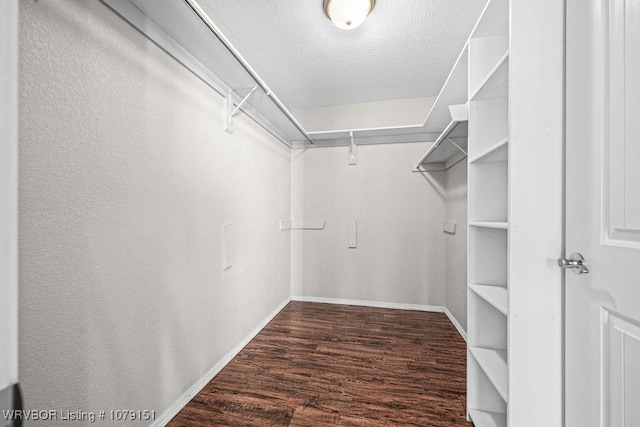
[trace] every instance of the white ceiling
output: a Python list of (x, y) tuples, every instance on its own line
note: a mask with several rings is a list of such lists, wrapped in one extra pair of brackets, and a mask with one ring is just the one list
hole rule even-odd
[(321, 0), (199, 0), (200, 5), (225, 32), (248, 61), (289, 109), (314, 107), (433, 96), (438, 93), (484, 6), (485, 0), (377, 0), (374, 10), (361, 27), (346, 32), (334, 26), (324, 13)]

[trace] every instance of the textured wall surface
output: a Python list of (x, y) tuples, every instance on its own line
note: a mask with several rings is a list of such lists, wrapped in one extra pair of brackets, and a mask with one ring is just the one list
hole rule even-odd
[(455, 235), (445, 234), (445, 251), (446, 255), (445, 262), (446, 306), (466, 331), (467, 315), (466, 311), (467, 303), (467, 161), (463, 160), (446, 171), (446, 221), (457, 223), (457, 230)]
[[(236, 119), (234, 136), (223, 133), (224, 100), (97, 1), (77, 0), (21, 1), (20, 180), (20, 368), (27, 408), (68, 410), (149, 409), (161, 413), (290, 294), (290, 235), (278, 230), (278, 221), (290, 216), (290, 151), (252, 122), (241, 115)], [(235, 264), (230, 270), (222, 272), (222, 224), (235, 224)]]
[[(358, 165), (348, 166), (346, 147), (294, 150), (292, 168), (292, 207), (294, 219), (301, 216), (306, 220), (326, 220), (325, 230), (292, 231), (293, 266), (292, 277), (292, 295), (431, 305), (445, 305), (444, 270), (444, 237), (441, 226), (445, 216), (444, 172), (414, 173), (410, 169), (429, 147), (427, 143), (358, 146)], [(347, 221), (358, 221), (358, 248), (352, 249), (347, 248)]]

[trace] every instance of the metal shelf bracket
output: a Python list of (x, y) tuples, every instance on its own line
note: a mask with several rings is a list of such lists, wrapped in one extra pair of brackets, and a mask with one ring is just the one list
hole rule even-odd
[(225, 132), (233, 135), (233, 118), (237, 113), (259, 86), (255, 84), (250, 90), (248, 94), (237, 103), (237, 105), (234, 104), (234, 98), (237, 97), (235, 92), (233, 88), (229, 88), (228, 96), (226, 100), (226, 109)]
[(452, 144), (462, 152), (465, 156), (469, 154), (455, 142), (452, 139), (447, 137), (446, 140)]
[(357, 153), (356, 149), (355, 138), (353, 132), (354, 131), (350, 131), (350, 142), (348, 156), (349, 165), (356, 165), (357, 163)]

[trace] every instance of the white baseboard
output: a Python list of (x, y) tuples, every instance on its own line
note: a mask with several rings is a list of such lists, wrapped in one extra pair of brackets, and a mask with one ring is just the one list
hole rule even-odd
[(460, 324), (450, 311), (446, 307), (440, 306), (409, 304), (384, 302), (361, 300), (337, 299), (331, 298), (304, 296), (292, 296), (290, 300), (296, 301), (337, 304), (363, 306), (380, 308), (399, 309), (432, 312), (444, 313), (464, 340), (466, 343), (467, 337), (466, 333)]
[(286, 299), (277, 307), (233, 348), (229, 351), (206, 373), (184, 393), (163, 413), (159, 417), (155, 422), (150, 425), (153, 427), (163, 427), (188, 404), (191, 399), (201, 390), (258, 334), (290, 301), (311, 302), (384, 308), (432, 312), (444, 313), (465, 341), (467, 341), (467, 337), (465, 331), (449, 310), (445, 307), (441, 306), (395, 303), (374, 301), (360, 300), (339, 299), (307, 296), (293, 296), (290, 298)]
[(434, 312), (444, 313), (446, 307), (438, 306), (411, 304), (384, 302), (376, 301), (360, 300), (340, 299), (306, 296), (292, 296), (290, 300), (294, 301), (323, 303), (360, 306), (395, 309)]
[(159, 417), (155, 422), (150, 425), (153, 427), (163, 427), (188, 404), (190, 400), (220, 372), (248, 343), (291, 301), (288, 297), (280, 304), (262, 321), (248, 334), (243, 339), (243, 340), (226, 353), (217, 363), (184, 393), (163, 413)]
[(448, 309), (448, 308), (444, 307), (444, 312), (450, 321), (457, 330), (465, 342), (467, 342), (467, 335), (465, 331), (462, 326), (455, 317)]

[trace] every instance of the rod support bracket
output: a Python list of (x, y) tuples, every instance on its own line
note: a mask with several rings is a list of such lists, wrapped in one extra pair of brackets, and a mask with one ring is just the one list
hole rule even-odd
[(454, 141), (451, 138), (447, 137), (447, 141), (451, 143), (453, 145), (461, 152), (462, 152), (465, 156), (469, 154)]
[[(236, 93), (236, 89), (232, 88), (229, 88), (228, 95), (226, 99), (226, 109), (225, 128), (225, 132), (233, 135), (233, 118), (247, 101), (252, 94), (257, 90), (259, 86), (255, 84), (250, 90), (248, 94), (241, 99)], [(238, 103), (234, 102), (234, 98), (240, 99)]]
[(355, 139), (353, 131), (350, 131), (350, 140), (348, 156), (349, 165), (356, 165), (357, 163), (357, 153), (356, 148)]

